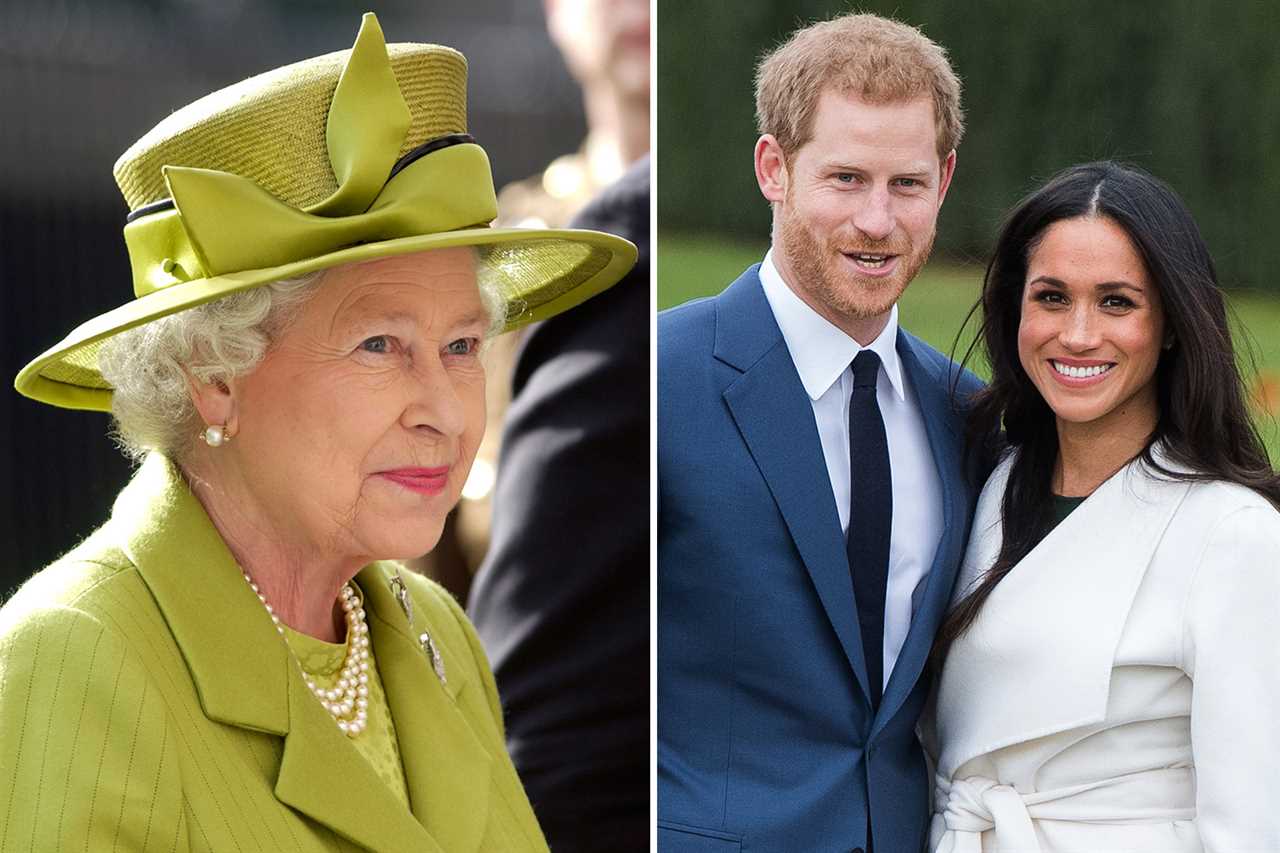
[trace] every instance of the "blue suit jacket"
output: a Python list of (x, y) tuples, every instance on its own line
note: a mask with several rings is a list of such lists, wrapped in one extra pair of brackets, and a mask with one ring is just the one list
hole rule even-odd
[(865, 846), (868, 809), (879, 853), (922, 850), (932, 790), (914, 729), (929, 687), (920, 675), (949, 599), (966, 542), (978, 483), (964, 475), (961, 402), (980, 387), (977, 379), (919, 340), (900, 330), (896, 347), (921, 407), (942, 487), (944, 526), (933, 566), (915, 593), (911, 628), (874, 717), (843, 536), (810, 403), (753, 266), (719, 296), (663, 312), (658, 321), (658, 842), (663, 853), (726, 851), (848, 851)]

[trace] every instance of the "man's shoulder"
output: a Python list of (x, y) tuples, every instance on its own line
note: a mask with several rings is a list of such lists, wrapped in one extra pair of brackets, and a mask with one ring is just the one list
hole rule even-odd
[(674, 401), (674, 397), (682, 398), (700, 388), (704, 388), (713, 371), (716, 330), (715, 297), (694, 300), (660, 313), (658, 317), (656, 343), (659, 393), (658, 406), (665, 412)]
[(980, 390), (985, 385), (973, 372), (954, 361), (948, 356), (905, 329), (900, 329), (900, 334), (928, 374), (938, 383), (950, 391), (953, 387), (957, 394), (963, 399)]
[(679, 345), (702, 339), (709, 340), (714, 333), (715, 317), (715, 296), (710, 296), (691, 300), (660, 312), (657, 319), (657, 332), (660, 357), (663, 344)]
[(758, 265), (752, 265), (716, 295), (693, 299), (658, 313), (657, 332), (660, 361), (663, 357), (663, 348), (697, 347), (701, 345), (709, 350), (714, 344), (717, 322), (723, 304), (730, 315), (751, 311), (749, 307), (752, 303), (752, 288), (759, 290)]

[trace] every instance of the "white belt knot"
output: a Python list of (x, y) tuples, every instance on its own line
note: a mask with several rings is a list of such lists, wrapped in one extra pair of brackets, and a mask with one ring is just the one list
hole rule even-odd
[(940, 844), (939, 853), (946, 850), (956, 853), (981, 853), (981, 832), (996, 829), (1001, 850), (1037, 853), (1040, 849), (1030, 817), (1022, 797), (1013, 787), (999, 784), (993, 780), (980, 777), (952, 780), (943, 818), (951, 843), (950, 848)]
[(983, 777), (948, 780), (939, 775), (937, 792), (944, 832), (934, 853), (982, 853), (981, 833), (993, 829), (998, 849), (1004, 853), (1042, 853), (1032, 819), (1116, 824), (1188, 820), (1194, 818), (1194, 771), (1187, 766), (1148, 770), (1053, 790), (1043, 790), (1021, 794), (1014, 788)]

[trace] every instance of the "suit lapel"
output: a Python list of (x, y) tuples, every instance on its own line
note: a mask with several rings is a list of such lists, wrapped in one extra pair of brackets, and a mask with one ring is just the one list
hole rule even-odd
[[(1188, 483), (1159, 479), (1146, 472), (1142, 462), (1133, 462), (1107, 481), (1035, 547), (993, 590), (972, 627), (950, 649), (940, 686), (938, 730), (944, 749), (938, 768), (949, 775), (974, 756), (1026, 740), (1095, 723), (1105, 718), (1115, 654), (1137, 591), (1162, 536), (1189, 489)], [(984, 492), (962, 575), (965, 588), (989, 566), (1000, 545), (1000, 503), (1010, 464), (1006, 459)]]
[(841, 646), (865, 695), (869, 698), (868, 679), (853, 600), (847, 554), (812, 408), (753, 267), (717, 298), (716, 357), (742, 373), (723, 390), (723, 398), (776, 503)]
[(932, 564), (926, 577), (924, 595), (912, 618), (907, 637), (892, 670), (877, 716), (872, 736), (891, 720), (914, 687), (928, 657), (937, 628), (945, 612), (960, 562), (970, 523), (969, 489), (963, 471), (963, 440), (957, 429), (958, 420), (951, 394), (952, 377), (938, 375), (928, 369), (917, 355), (913, 338), (899, 329), (897, 348), (905, 372), (917, 399), (924, 422), (932, 456), (941, 485), (943, 515), (941, 535)]

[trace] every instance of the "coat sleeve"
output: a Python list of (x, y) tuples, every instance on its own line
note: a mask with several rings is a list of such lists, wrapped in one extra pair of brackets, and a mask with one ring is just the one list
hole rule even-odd
[(21, 615), (0, 633), (0, 823), (0, 851), (65, 850), (179, 851), (187, 849), (176, 745), (164, 704), (140, 663), (119, 636), (90, 615), (60, 606)]
[(1191, 739), (1196, 772), (1197, 827), (1206, 853), (1243, 850), (1280, 850), (1280, 813), (1273, 800), (1280, 787), (1280, 663), (1280, 513), (1266, 506), (1252, 505), (1234, 511), (1217, 524), (1208, 539), (1189, 590), (1185, 613), (1184, 668), (1192, 678)]

